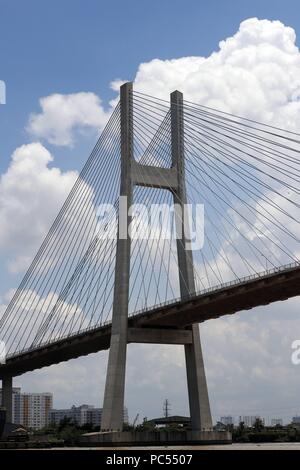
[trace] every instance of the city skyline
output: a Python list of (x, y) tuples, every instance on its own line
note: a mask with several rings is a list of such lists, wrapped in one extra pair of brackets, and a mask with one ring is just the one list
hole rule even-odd
[[(13, 418), (12, 423), (19, 424), (36, 429), (43, 429), (52, 423), (58, 425), (62, 419), (69, 418), (78, 425), (82, 426), (88, 423), (98, 427), (101, 422), (101, 415), (102, 409), (93, 404), (79, 403), (73, 403), (63, 409), (59, 408), (55, 405), (55, 398), (52, 392), (47, 391), (39, 392), (34, 391), (26, 392), (22, 391), (20, 386), (13, 387)], [(242, 422), (248, 427), (252, 427), (257, 419), (261, 419), (266, 426), (286, 425), (291, 423), (300, 424), (300, 414), (291, 415), (290, 419), (284, 420), (277, 414), (263, 414), (253, 413), (252, 415), (240, 413), (237, 415), (224, 415), (219, 417), (214, 423), (215, 426), (218, 421), (227, 426), (233, 425), (237, 426)], [(41, 420), (40, 417), (36, 418), (30, 417), (30, 413), (28, 410), (28, 417), (21, 416), (25, 409), (24, 401), (27, 400), (27, 407), (31, 408), (44, 406), (40, 401), (44, 397), (50, 400), (50, 406), (48, 406), (48, 416), (46, 421)], [(124, 422), (130, 424), (134, 421), (133, 416), (130, 420), (127, 407), (125, 405), (124, 410)], [(145, 417), (139, 412), (140, 418), (136, 420), (136, 424), (141, 423)], [(176, 407), (170, 412), (170, 416), (177, 416)], [(159, 413), (157, 409), (156, 417), (163, 416), (165, 412)], [(0, 386), (0, 404), (2, 395), (2, 389)], [(30, 425), (34, 420), (36, 425)], [(39, 417), (42, 412), (38, 410)], [(146, 419), (153, 419), (153, 416)], [(38, 403), (34, 402), (38, 399)], [(21, 398), (23, 402), (21, 405)]]

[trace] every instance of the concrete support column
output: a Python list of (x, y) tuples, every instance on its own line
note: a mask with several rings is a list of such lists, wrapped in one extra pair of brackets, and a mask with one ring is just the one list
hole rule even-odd
[(132, 203), (132, 189), (131, 166), (133, 159), (133, 134), (132, 91), (132, 83), (126, 83), (121, 88), (120, 92), (121, 114), (121, 180), (120, 195), (127, 197), (127, 202), (122, 198), (120, 199), (119, 214), (119, 223), (116, 258), (114, 293), (112, 323), (112, 329), (108, 363), (101, 426), (101, 431), (110, 430), (117, 431), (123, 429), (123, 418), (125, 383), (126, 358), (127, 342), (128, 314), (129, 281), (130, 271), (130, 238), (128, 235), (128, 227), (132, 219), (128, 214), (128, 209)]
[(12, 423), (12, 407), (13, 385), (13, 380), (12, 376), (2, 377), (2, 406), (6, 408), (6, 422), (8, 423)]
[[(172, 143), (172, 166), (177, 168), (177, 174), (178, 180), (177, 189), (173, 191), (174, 197), (174, 204), (182, 209), (176, 217), (176, 226), (180, 238), (177, 239), (177, 247), (180, 288), (181, 296), (186, 297), (195, 293), (195, 286), (192, 251), (186, 249), (186, 240), (188, 221), (184, 221), (184, 206), (187, 202), (185, 180), (184, 155), (184, 126), (183, 103), (183, 95), (178, 91), (171, 93), (171, 121)], [(189, 403), (192, 427), (196, 431), (212, 428), (212, 421), (202, 352), (200, 338), (199, 328), (198, 324), (194, 324), (190, 328), (192, 332), (192, 344), (185, 344), (185, 355), (188, 387)]]

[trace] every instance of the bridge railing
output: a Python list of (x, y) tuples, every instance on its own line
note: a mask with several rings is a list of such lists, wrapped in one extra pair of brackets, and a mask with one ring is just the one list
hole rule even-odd
[[(237, 279), (211, 287), (197, 291), (192, 295), (173, 299), (148, 307), (148, 306), (129, 314), (129, 318), (134, 318), (150, 311), (166, 307), (172, 304), (179, 304), (184, 301), (191, 300), (196, 297), (202, 296), (212, 292), (217, 292), (232, 286), (245, 284), (252, 280), (265, 278), (276, 274), (294, 269), (300, 266), (300, 262), (294, 262), (278, 267), (276, 267), (251, 275)], [(44, 343), (35, 347), (30, 347), (7, 355), (7, 359), (33, 351), (36, 351), (43, 348), (48, 344), (54, 345), (64, 340), (69, 340), (73, 337), (77, 337), (106, 327), (111, 324), (111, 320), (107, 320), (101, 324), (88, 327), (71, 336), (66, 335), (61, 337), (56, 341), (51, 341), (51, 343)]]
[(229, 287), (236, 285), (241, 285), (255, 279), (260, 279), (265, 277), (269, 277), (270, 275), (294, 269), (300, 266), (300, 261), (287, 264), (279, 267), (275, 267), (261, 272), (250, 275), (230, 281), (221, 284), (197, 291), (193, 294), (188, 296), (175, 298), (162, 303), (156, 304), (150, 307), (144, 307), (144, 308), (129, 314), (129, 318), (137, 316), (147, 312), (149, 309), (153, 310), (158, 309), (171, 304), (174, 304), (207, 294), (211, 292), (215, 292), (220, 291)]

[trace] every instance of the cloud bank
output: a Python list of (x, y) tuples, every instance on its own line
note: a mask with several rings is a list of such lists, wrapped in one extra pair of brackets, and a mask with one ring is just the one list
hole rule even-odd
[(231, 37), (219, 42), (219, 50), (208, 57), (186, 57), (169, 60), (162, 60), (156, 59), (140, 65), (134, 80), (136, 90), (168, 100), (168, 94), (176, 89), (183, 91), (185, 99), (235, 114), (273, 124), (292, 130), (298, 130), (300, 122), (300, 55), (299, 50), (295, 43), (296, 39), (295, 31), (279, 21), (259, 20), (255, 18), (245, 20), (241, 23), (238, 31)]

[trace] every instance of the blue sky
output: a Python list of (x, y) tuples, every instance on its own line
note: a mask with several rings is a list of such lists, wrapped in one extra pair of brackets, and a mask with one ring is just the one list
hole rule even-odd
[[(16, 148), (40, 138), (31, 135), (25, 130), (30, 113), (40, 113), (39, 99), (56, 93), (64, 95), (81, 92), (92, 92), (101, 97), (105, 109), (116, 95), (109, 85), (112, 80), (121, 79), (134, 80), (140, 64), (158, 58), (164, 60), (195, 56), (209, 57), (214, 51), (218, 51), (220, 41), (236, 34), (242, 21), (254, 17), (261, 19), (278, 20), (294, 29), (300, 38), (300, 8), (298, 0), (211, 0), (207, 1), (187, 0), (115, 0), (111, 1), (91, 0), (25, 0), (0, 0), (0, 79), (5, 81), (7, 89), (7, 104), (0, 107), (0, 175), (4, 174), (9, 166), (12, 153)], [(294, 413), (299, 401), (299, 373), (290, 363), (290, 344), (299, 328), (299, 306), (296, 300), (268, 307), (264, 316), (258, 308), (251, 317), (239, 316), (205, 325), (204, 351), (208, 360), (208, 379), (215, 413), (225, 413), (235, 409), (237, 415), (245, 410), (264, 410), (294, 406), (293, 411), (281, 411), (284, 416)], [(175, 413), (184, 414), (187, 409), (186, 391), (184, 380), (183, 356), (174, 349), (174, 355), (145, 346), (141, 347), (141, 355), (137, 354), (138, 346), (134, 346), (129, 355), (129, 376), (139, 382), (138, 388), (128, 383), (128, 403), (131, 417), (138, 411), (152, 417), (159, 412), (167, 390)], [(106, 354), (93, 356), (32, 373), (18, 379), (17, 383), (29, 391), (54, 391), (56, 406), (67, 406), (86, 402), (99, 405), (99, 397), (103, 391)], [(59, 167), (61, 171), (80, 170), (97, 138), (97, 131), (77, 136), (74, 146), (54, 145), (46, 139), (40, 139), (56, 159), (48, 165)], [(0, 298), (10, 288), (16, 287), (21, 274), (10, 274), (0, 254)], [(57, 200), (48, 218), (39, 220), (39, 213), (33, 213), (27, 232), (34, 231), (35, 225), (49, 223), (57, 208)], [(19, 221), (12, 217), (9, 221), (11, 234)], [(289, 322), (281, 324), (282, 312), (289, 312)], [(154, 85), (151, 91), (155, 95), (155, 84), (159, 84), (161, 76), (157, 74), (153, 79)], [(0, 199), (0, 232), (1, 228), (1, 209), (5, 202)], [(300, 70), (295, 67), (294, 75), (300, 79)], [(161, 361), (161, 371), (157, 372), (157, 361)], [(286, 390), (285, 383), (292, 383), (290, 390)], [(75, 374), (73, 368), (75, 362), (79, 372)], [(97, 375), (90, 372), (99, 367)], [(299, 131), (297, 119), (294, 130)], [(280, 389), (280, 373), (283, 377)], [(16, 233), (23, 227), (19, 224)], [(160, 383), (165, 380), (165, 389)], [(162, 63), (162, 70), (168, 66)]]
[[(228, 0), (224, 1), (166, 0), (134, 0), (124, 1), (80, 0), (49, 1), (29, 0), (23, 2), (19, 0), (0, 0), (0, 78), (7, 83), (7, 106), (0, 108), (1, 128), (0, 171), (6, 168), (11, 152), (27, 138), (24, 129), (29, 113), (38, 110), (38, 99), (55, 92), (66, 93), (81, 91), (92, 91), (100, 95), (105, 101), (114, 96), (108, 85), (111, 80), (118, 78), (133, 79), (139, 63), (156, 58), (166, 59), (197, 55), (208, 55), (218, 48), (219, 41), (233, 34), (243, 19), (255, 16), (259, 18), (278, 19), (298, 30), (300, 25), (299, 1), (291, 0), (284, 2), (277, 0)], [(61, 168), (73, 168), (81, 165), (93, 143), (84, 141), (75, 150), (55, 152)]]

